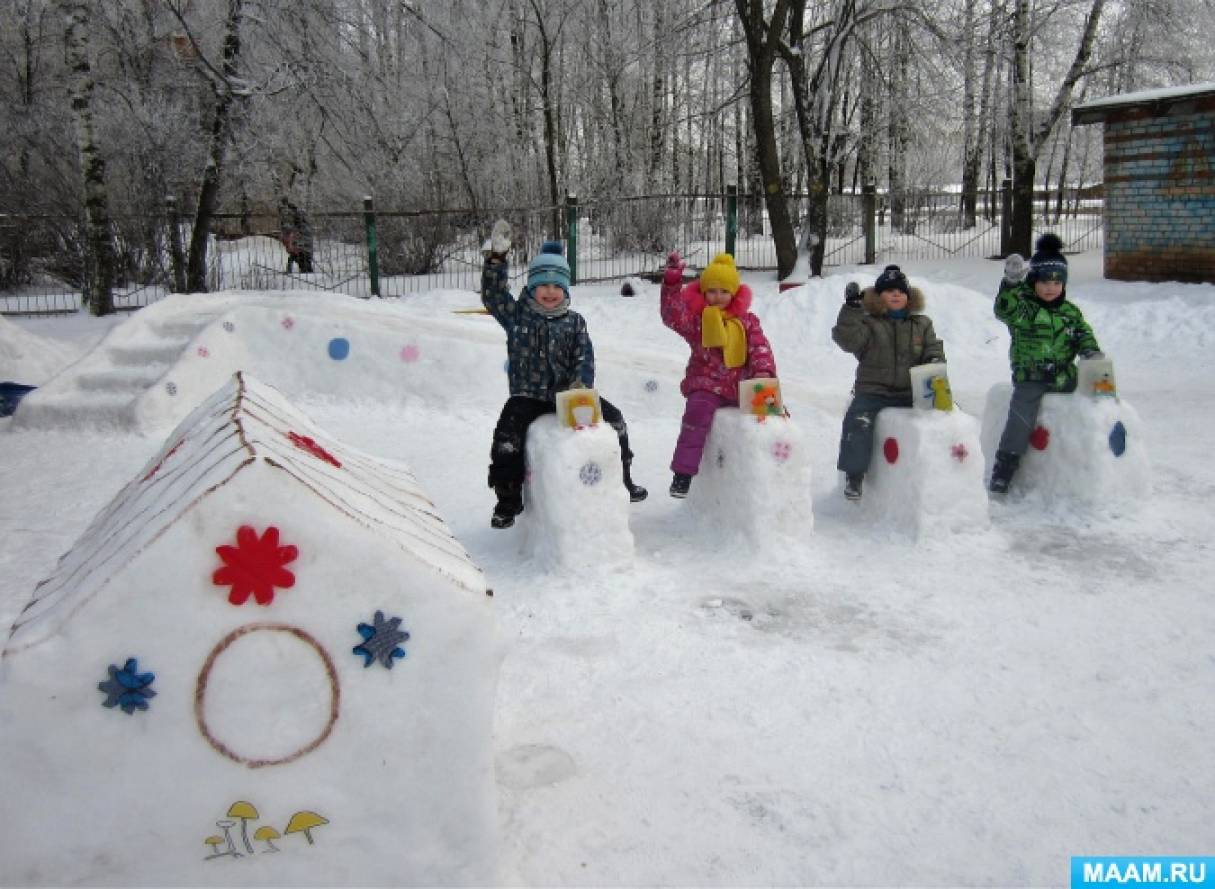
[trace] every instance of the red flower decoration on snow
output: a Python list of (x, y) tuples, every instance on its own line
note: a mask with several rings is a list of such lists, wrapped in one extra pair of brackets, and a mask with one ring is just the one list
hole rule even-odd
[(293, 431), (289, 431), (286, 436), (295, 446), (332, 465), (337, 468), (341, 468), (341, 463), (330, 453), (310, 437), (297, 434)]
[(1050, 431), (1045, 427), (1038, 425), (1032, 432), (1029, 438), (1029, 442), (1036, 450), (1045, 450), (1049, 444), (1050, 436)]
[(951, 456), (960, 463), (965, 461), (969, 454), (968, 450), (964, 444), (965, 443), (955, 443), (951, 449)]
[(265, 606), (273, 601), (275, 587), (290, 588), (295, 584), (294, 574), (283, 566), (298, 558), (298, 548), (293, 545), (279, 546), (279, 530), (273, 526), (268, 527), (260, 539), (254, 527), (244, 525), (237, 530), (237, 546), (222, 545), (215, 548), (224, 565), (213, 572), (213, 584), (220, 586), (232, 586), (227, 600), (234, 605), (243, 605), (252, 593), (258, 604)]

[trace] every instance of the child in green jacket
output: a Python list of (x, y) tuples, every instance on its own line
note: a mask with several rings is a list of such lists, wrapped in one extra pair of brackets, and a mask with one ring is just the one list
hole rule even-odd
[(1076, 358), (1104, 358), (1092, 330), (1079, 308), (1066, 298), (1067, 260), (1062, 254), (1063, 243), (1056, 234), (1043, 234), (1037, 242), (1027, 268), (1021, 255), (1012, 254), (1005, 260), (1005, 272), (994, 306), (995, 316), (1008, 326), (1011, 337), (1009, 355), (1013, 378), (1013, 392), (1007, 421), (999, 442), (989, 486), (991, 493), (1005, 494), (1027, 447), (1030, 435), (1035, 427), (1042, 398), (1047, 392), (1064, 393), (1075, 391), (1077, 383)]

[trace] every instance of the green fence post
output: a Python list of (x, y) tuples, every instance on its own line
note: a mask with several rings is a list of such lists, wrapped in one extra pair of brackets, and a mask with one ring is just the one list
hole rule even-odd
[(570, 268), (571, 284), (576, 284), (578, 280), (577, 252), (578, 220), (578, 203), (576, 195), (571, 193), (567, 195), (566, 203), (567, 233), (568, 246), (567, 251), (567, 260)]
[(725, 251), (731, 255), (735, 255), (736, 242), (738, 226), (737, 185), (732, 183), (727, 185), (726, 208), (726, 242)]
[(864, 264), (869, 265), (876, 263), (876, 211), (877, 207), (876, 192), (876, 187), (870, 183), (862, 187), (862, 224), (864, 236)]
[(381, 297), (378, 264), (378, 248), (376, 228), (376, 220), (371, 196), (365, 196), (363, 202), (368, 255), (368, 266), (371, 294), (376, 297)]

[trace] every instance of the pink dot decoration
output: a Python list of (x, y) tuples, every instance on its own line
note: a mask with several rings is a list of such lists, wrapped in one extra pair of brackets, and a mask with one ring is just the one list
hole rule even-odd
[(402, 348), (400, 353), (400, 357), (403, 362), (410, 363), (416, 362), (420, 356), (420, 350), (415, 344), (409, 344)]
[(286, 316), (280, 322), (282, 327), (286, 330), (291, 330), (295, 324), (294, 319), (290, 316)]
[(788, 442), (778, 441), (773, 443), (771, 450), (773, 456), (777, 462), (784, 462), (788, 460), (791, 455), (792, 447)]
[(888, 437), (883, 444), (883, 453), (886, 460), (890, 465), (896, 463), (899, 457), (899, 446), (897, 440), (892, 437)]
[(1031, 446), (1038, 450), (1045, 450), (1049, 444), (1050, 436), (1050, 431), (1046, 428), (1039, 425), (1034, 429), (1029, 438), (1029, 442)]
[(969, 455), (969, 451), (963, 443), (956, 443), (951, 448), (951, 457), (960, 463), (964, 462)]
[(199, 346), (197, 350), (198, 356), (204, 358), (208, 357), (210, 353), (208, 348), (205, 346)]

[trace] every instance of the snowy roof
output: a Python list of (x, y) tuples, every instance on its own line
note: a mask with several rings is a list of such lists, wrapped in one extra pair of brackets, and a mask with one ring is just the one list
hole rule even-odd
[(15, 619), (6, 652), (15, 651), (46, 637), (108, 582), (112, 575), (155, 542), (166, 531), (210, 495), (250, 468), (280, 471), (315, 497), (318, 507), (330, 509), (394, 543), (447, 580), (479, 594), (488, 589), (484, 577), (405, 467), (375, 459), (336, 442), (316, 427), (277, 391), (238, 372), (175, 429), (160, 452), (100, 513), (48, 578), (39, 584), (31, 600)]
[(1087, 102), (1074, 108), (1072, 112), (1072, 125), (1082, 125), (1104, 121), (1111, 111), (1143, 105), (1156, 105), (1165, 106), (1180, 100), (1189, 100), (1209, 95), (1215, 95), (1215, 82), (1203, 83), (1141, 91), (1105, 97)]

